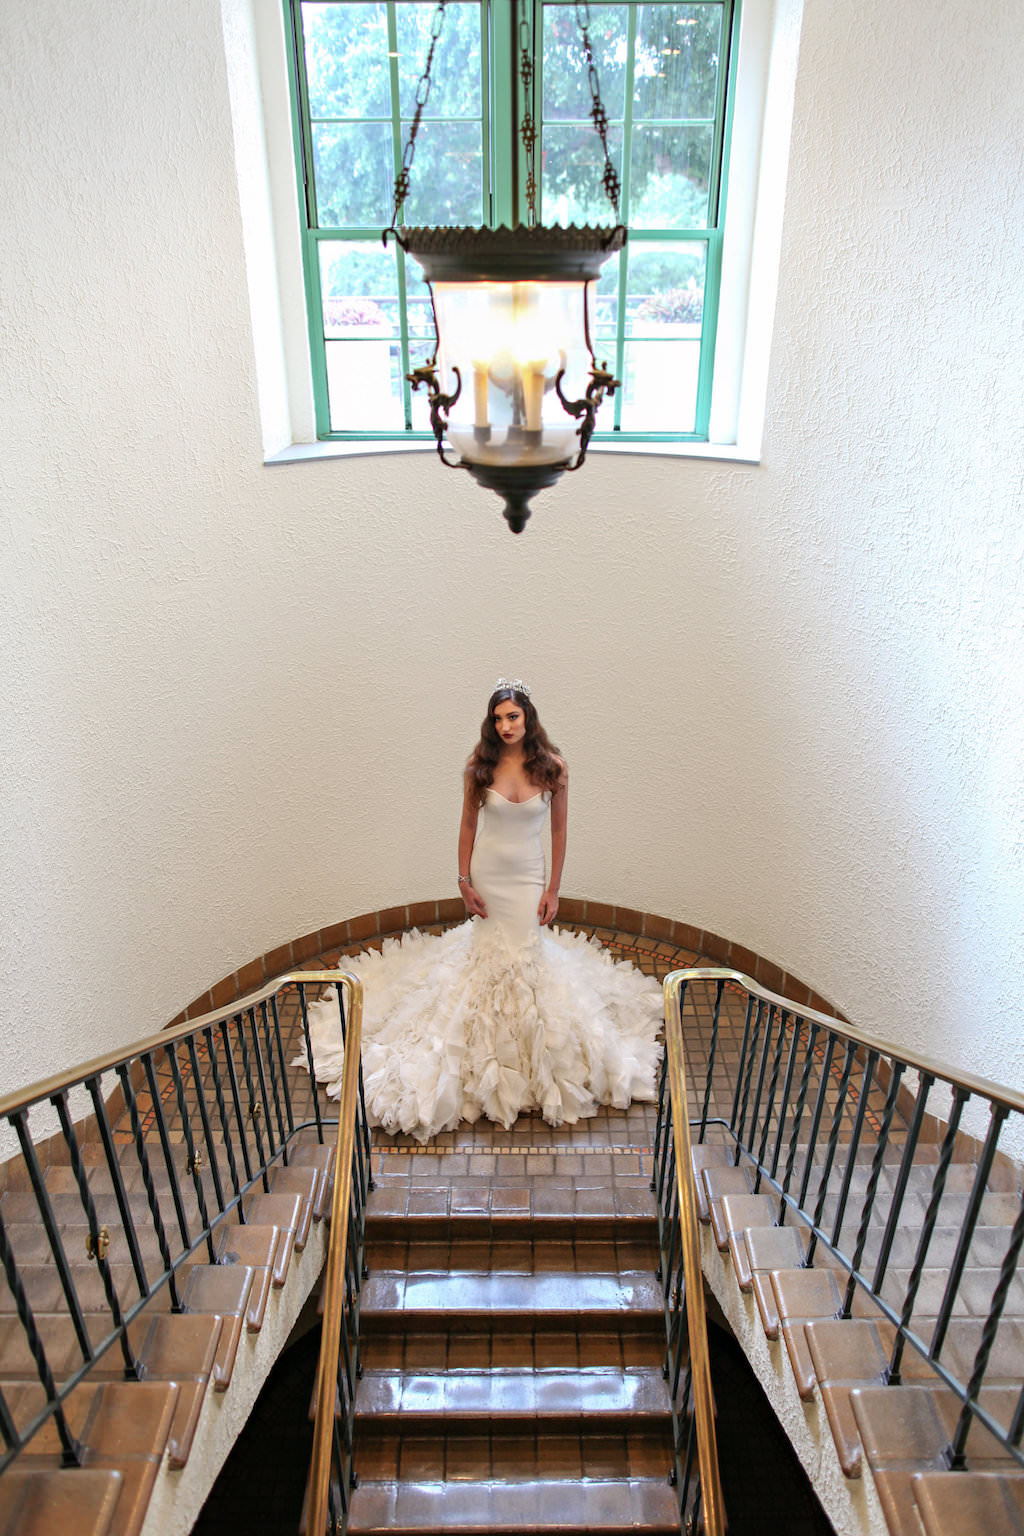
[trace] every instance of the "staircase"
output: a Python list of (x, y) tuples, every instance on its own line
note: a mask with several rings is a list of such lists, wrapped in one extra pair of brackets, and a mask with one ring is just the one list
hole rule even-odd
[[(792, 1417), (795, 1397), (815, 1439), (822, 1433), (831, 1441), (845, 1481), (855, 1490), (868, 1470), (889, 1536), (1018, 1536), (1024, 1529), (1024, 1475), (1008, 1452), (978, 1424), (968, 1439), (968, 1470), (950, 1472), (943, 1455), (959, 1419), (960, 1402), (932, 1366), (909, 1347), (904, 1352), (899, 1386), (886, 1381), (897, 1330), (869, 1296), (857, 1290), (850, 1318), (839, 1318), (848, 1279), (840, 1264), (819, 1248), (813, 1268), (801, 1267), (810, 1238), (806, 1224), (774, 1225), (779, 1201), (753, 1191), (755, 1173), (749, 1162), (734, 1167), (728, 1146), (711, 1144), (695, 1149), (695, 1172), (705, 1230), (705, 1273), (746, 1353), (772, 1374), (766, 1384), (783, 1418)], [(993, 1266), (1006, 1248), (1006, 1216), (1020, 1209), (1020, 1193), (993, 1189), (986, 1198), (942, 1352), (943, 1363), (963, 1379), (969, 1379), (998, 1272)], [(1024, 1379), (1024, 1284), (1018, 1276), (1011, 1287), (983, 1397), (987, 1409), (1006, 1426), (1016, 1408)], [(957, 1227), (936, 1226), (912, 1318), (915, 1329), (928, 1337), (933, 1330), (957, 1241)], [(899, 1306), (921, 1234), (918, 1225), (897, 1233), (884, 1293)], [(930, 1191), (932, 1167), (913, 1169), (909, 1188), (923, 1198)], [(974, 1180), (973, 1164), (953, 1164), (952, 1185), (964, 1189)], [(882, 1225), (876, 1224), (868, 1241), (867, 1256), (877, 1257)], [(962, 1197), (952, 1196), (946, 1215), (962, 1209)]]
[[(666, 1341), (650, 1180), (656, 1116), (649, 1106), (554, 1131), (525, 1116), (509, 1131), (483, 1124), (440, 1136), (426, 1151), (400, 1139), (375, 1147), (362, 1320), (352, 1531), (678, 1530), (676, 1492), (667, 1485), (673, 1442), (660, 1368)], [(180, 1526), (181, 1492), (211, 1485), (204, 1463), (244, 1422), (258, 1385), (252, 1362), (268, 1371), (322, 1262), (332, 1156), (314, 1129), (297, 1133), (284, 1168), (279, 1151), (242, 1206), (214, 1222), (210, 1238), (177, 1264), (219, 1199), (210, 1166), (194, 1171), (186, 1133), (172, 1123), (165, 1170), (157, 1108), (141, 1089), (138, 1100), (153, 1189), (147, 1189), (127, 1109), (110, 1125), (120, 1177), (113, 1181), (96, 1123), (82, 1133), (79, 1170), (59, 1146), (40, 1176), (69, 1272), (61, 1278), (30, 1176), (10, 1163), (0, 1205), (0, 1229), (17, 1285), (0, 1277), (0, 1433), (29, 1430), (44, 1398), (20, 1316), (29, 1305), (58, 1385), (82, 1371), (84, 1343), (99, 1356), (67, 1400), (68, 1429), (85, 1445), (84, 1466), (65, 1470), (54, 1420), (45, 1422), (0, 1480), (0, 1535), (152, 1536)], [(847, 1276), (821, 1241), (808, 1269), (809, 1223), (794, 1212), (778, 1227), (778, 1199), (713, 1123), (693, 1153), (706, 1279), (839, 1530), (907, 1536), (1024, 1536), (1024, 1473), (980, 1421), (967, 1438), (967, 1470), (948, 1471), (943, 1455), (955, 1429), (959, 1402), (937, 1372), (908, 1345), (898, 1387), (886, 1381), (895, 1333), (891, 1319), (858, 1287), (849, 1318), (840, 1318)], [(968, 1380), (1002, 1265), (1007, 1296), (980, 1402), (996, 1424), (1018, 1417), (1024, 1369), (1024, 1281), (1004, 1260), (1022, 1208), (1019, 1170), (1001, 1155), (985, 1167), (985, 1185), (942, 1345), (942, 1366)], [(841, 1188), (865, 1059), (858, 1055), (844, 1077), (839, 1053), (822, 1067), (822, 1139), (795, 1146), (797, 1168), (809, 1159), (811, 1189), (828, 1168), (821, 1226), (840, 1218), (840, 1242), (854, 1243), (874, 1145), (867, 1135), (854, 1152), (846, 1194)], [(787, 1152), (772, 1097), (800, 1084), (799, 1057), (765, 1046), (742, 1086), (735, 1073), (750, 1016), (740, 995), (726, 989), (708, 1103), (711, 1118), (729, 1119), (746, 1091), (767, 1127), (765, 1145)], [(935, 1327), (985, 1149), (957, 1136), (909, 1320), (925, 1338)], [(300, 1121), (319, 1112), (301, 1068), (249, 1082), (236, 1059), (241, 1114), (224, 1087), (230, 1130), (206, 1127), (227, 1184), (224, 1154), (254, 1144), (282, 1114), (281, 1089)], [(881, 1296), (899, 1310), (913, 1270), (941, 1150), (941, 1126), (918, 1146)], [(125, 1380), (125, 1354), (111, 1337), (111, 1287), (125, 1310), (139, 1298), (138, 1267), (160, 1274), (165, 1257), (155, 1234), (154, 1204), (175, 1251), (177, 1303), (165, 1283), (127, 1328), (127, 1349), (141, 1381)], [(203, 1142), (195, 1085), (210, 1078), (202, 1047), (183, 1088), (165, 1073), (156, 1088), (171, 1121), (176, 1101)], [(899, 1099), (879, 1180), (886, 1197), (895, 1189), (912, 1106)], [(712, 1005), (686, 1018), (686, 1050), (697, 1075), (712, 1058)], [(652, 970), (695, 960), (662, 942), (647, 953), (620, 949)], [(301, 1027), (295, 999), (282, 1008), (283, 1063), (291, 1063)], [(884, 1125), (887, 1093), (877, 1079), (865, 1097), (867, 1126)], [(829, 1116), (849, 1088), (832, 1166), (826, 1140)], [(869, 1223), (863, 1268), (881, 1251), (882, 1205)], [(85, 1246), (107, 1228), (109, 1282)], [(122, 1209), (139, 1235), (134, 1256)], [(82, 1170), (95, 1216), (87, 1218)]]
[(448, 1217), (372, 1215), (367, 1222), (369, 1277), (364, 1287), (361, 1332), (364, 1372), (357, 1397), (356, 1464), (360, 1476), (349, 1523), (350, 1536), (424, 1536), (442, 1529), (478, 1533), (553, 1531), (574, 1533), (678, 1532), (678, 1507), (669, 1479), (672, 1426), (662, 1369), (665, 1329), (654, 1214), (633, 1216), (457, 1214)]
[[(214, 1230), (214, 1263), (204, 1249), (176, 1273), (181, 1310), (172, 1313), (169, 1285), (164, 1285), (127, 1329), (127, 1347), (140, 1380), (125, 1380), (126, 1355), (116, 1344), (104, 1352), (65, 1401), (67, 1423), (84, 1452), (82, 1467), (63, 1471), (61, 1445), (53, 1419), (49, 1419), (0, 1478), (0, 1532), (16, 1536), (135, 1536), (143, 1527), (161, 1470), (184, 1473), (196, 1451), (198, 1428), (217, 1411), (206, 1399), (230, 1392), (241, 1353), (261, 1335), (274, 1296), (282, 1291), (327, 1206), (334, 1151), (308, 1135), (293, 1146), (290, 1163), (269, 1172), (270, 1192), (253, 1192), (243, 1201), (245, 1224), (227, 1218)], [(90, 1230), (70, 1167), (58, 1165), (45, 1169), (44, 1178), (81, 1311), (72, 1317), (33, 1193), (6, 1191), (0, 1204), (6, 1236), (51, 1369), (59, 1385), (82, 1368), (81, 1327), (95, 1349), (110, 1332), (110, 1307), (96, 1262), (87, 1252)], [(9, 1283), (0, 1285), (0, 1383), (13, 1426), (24, 1431), (42, 1409), (45, 1397)], [(124, 1304), (138, 1289), (132, 1265), (123, 1261), (129, 1245), (107, 1167), (97, 1162), (88, 1167), (89, 1188), (109, 1246), (111, 1280)], [(145, 1193), (137, 1182), (127, 1192), (142, 1262), (152, 1273), (163, 1267)], [(157, 1197), (166, 1227), (172, 1227), (178, 1216), (168, 1174), (153, 1170)], [(185, 1218), (194, 1227), (200, 1217), (195, 1193), (181, 1187), (178, 1195)], [(125, 1182), (138, 1181), (133, 1146), (121, 1149)]]

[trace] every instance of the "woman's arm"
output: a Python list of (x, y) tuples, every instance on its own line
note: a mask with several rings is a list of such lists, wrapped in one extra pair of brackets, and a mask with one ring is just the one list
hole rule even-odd
[(542, 926), (550, 924), (556, 915), (558, 908), (558, 895), (564, 862), (566, 846), (568, 775), (565, 762), (559, 758), (561, 774), (558, 786), (551, 800), (551, 868), (548, 886), (541, 899), (538, 909), (538, 919)]
[(478, 809), (473, 800), (470, 781), (467, 774), (465, 781), (463, 806), (458, 843), (458, 867), (459, 877), (458, 888), (470, 915), (487, 916), (486, 906), (470, 882), (470, 868), (478, 817)]

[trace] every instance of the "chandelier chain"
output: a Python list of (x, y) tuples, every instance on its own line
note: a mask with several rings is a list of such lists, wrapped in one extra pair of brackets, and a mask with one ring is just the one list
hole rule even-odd
[[(520, 77), (523, 88), (523, 109), (519, 130), (526, 163), (525, 189), (528, 221), (531, 228), (537, 223), (536, 145), (538, 136), (535, 119), (531, 107), (535, 69), (526, 0), (520, 0), (519, 42), (520, 46)], [(603, 185), (617, 224), (619, 219), (620, 178), (612, 162), (608, 145), (608, 117), (600, 96), (599, 78), (589, 33), (592, 20), (588, 0), (575, 0), (575, 14), (581, 40), (592, 104), (590, 114), (604, 153)], [(395, 180), (391, 229), (397, 228), (399, 215), (410, 190), (411, 172), (422, 115), (429, 99), (432, 82), (431, 72), (437, 44), (443, 27), (447, 0), (439, 0), (431, 21), (430, 42), (424, 67), (417, 84), (414, 113), (400, 168)]]
[(414, 114), (410, 128), (409, 137), (404, 147), (402, 165), (395, 181), (392, 229), (397, 227), (399, 214), (410, 189), (410, 173), (415, 154), (416, 142), (424, 109), (429, 99), (432, 82), (431, 73), (436, 48), (443, 26), (447, 0), (439, 0), (431, 21), (430, 42), (423, 70), (417, 84)]
[(536, 196), (535, 152), (537, 137), (535, 120), (531, 110), (534, 64), (526, 0), (520, 0), (519, 40), (520, 44), (520, 74), (523, 90), (523, 108), (520, 126), (520, 135), (525, 156), (526, 168), (525, 192), (529, 227), (535, 227), (537, 220)]
[(575, 11), (584, 57), (588, 70), (588, 82), (592, 103), (590, 115), (602, 144), (605, 162), (602, 182), (617, 224), (619, 220), (619, 200), (621, 189), (620, 179), (611, 160), (608, 145), (608, 117), (600, 97), (599, 78), (589, 34), (591, 21), (590, 8), (586, 0), (576, 0)]

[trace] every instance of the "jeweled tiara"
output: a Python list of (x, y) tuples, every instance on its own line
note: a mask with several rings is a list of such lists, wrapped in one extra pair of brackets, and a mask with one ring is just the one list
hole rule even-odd
[(498, 678), (491, 693), (503, 690), (510, 690), (521, 694), (526, 697), (530, 697), (532, 691), (521, 678), (508, 679), (503, 676)]

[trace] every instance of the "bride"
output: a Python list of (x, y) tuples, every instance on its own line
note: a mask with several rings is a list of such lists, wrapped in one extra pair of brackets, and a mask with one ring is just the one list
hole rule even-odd
[[(552, 1126), (593, 1115), (601, 1103), (623, 1108), (633, 1099), (653, 1100), (662, 1013), (661, 987), (626, 962), (615, 962), (597, 941), (549, 927), (556, 914), (566, 840), (568, 774), (565, 762), (552, 747), (522, 680), (499, 678), (465, 772), (458, 883), (470, 920), (437, 936), (412, 931), (344, 962), (364, 983), (363, 1062), (365, 1096), (370, 1123), (423, 1140), (482, 1114), (508, 1128), (521, 1111), (537, 1109)], [(309, 1021), (317, 1079), (337, 1098), (344, 1059), (338, 1035), (336, 1006), (331, 998), (310, 1005)], [(552, 866), (546, 876), (542, 832), (550, 813)]]

